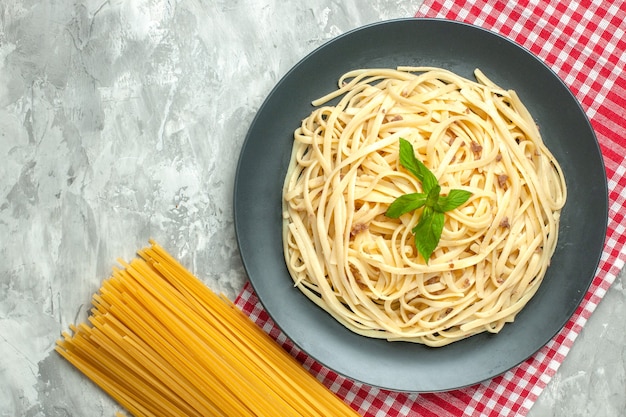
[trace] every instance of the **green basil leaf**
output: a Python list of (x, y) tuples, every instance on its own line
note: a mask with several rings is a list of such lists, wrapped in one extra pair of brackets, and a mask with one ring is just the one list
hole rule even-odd
[(425, 165), (419, 161), (417, 162), (423, 167), (423, 171), (424, 177), (422, 181), (422, 187), (425, 193), (428, 193), (436, 187), (439, 187), (437, 178), (434, 175)]
[(441, 188), (438, 184), (434, 184), (436, 185), (428, 192), (427, 200), (426, 198), (426, 204), (425, 204), (427, 207), (435, 209), (440, 196), (439, 194), (441, 190)]
[(406, 194), (399, 197), (389, 206), (385, 214), (386, 216), (394, 219), (399, 217), (406, 213), (417, 209), (421, 207), (425, 204), (427, 198), (425, 194), (419, 193), (412, 193), (410, 194)]
[(433, 173), (420, 161), (415, 157), (415, 153), (413, 147), (410, 142), (400, 137), (400, 150), (399, 154), (400, 164), (415, 176), (419, 180), (421, 181), (424, 193), (428, 193), (438, 182)]
[(399, 154), (400, 164), (421, 181), (423, 193), (414, 193), (398, 197), (387, 209), (386, 216), (392, 218), (397, 218), (404, 214), (424, 206), (417, 225), (412, 229), (415, 239), (416, 248), (428, 265), (429, 259), (439, 243), (445, 222), (444, 212), (452, 210), (464, 204), (472, 196), (470, 192), (463, 190), (451, 190), (447, 196), (440, 196), (441, 188), (434, 174), (420, 161), (415, 156), (415, 152), (411, 143), (401, 137), (399, 143), (400, 149)]
[(429, 207), (425, 207), (418, 223), (412, 230), (415, 236), (415, 242), (417, 250), (422, 256), (428, 265), (429, 259), (439, 242), (445, 221), (444, 214)]
[(435, 210), (440, 212), (444, 212), (452, 210), (462, 205), (469, 199), (472, 194), (471, 192), (464, 190), (454, 189), (449, 192), (447, 196), (440, 196), (435, 206)]
[(422, 182), (424, 178), (421, 167), (418, 161), (415, 156), (413, 147), (410, 142), (400, 137), (399, 142), (399, 156), (400, 164), (410, 172), (418, 179)]

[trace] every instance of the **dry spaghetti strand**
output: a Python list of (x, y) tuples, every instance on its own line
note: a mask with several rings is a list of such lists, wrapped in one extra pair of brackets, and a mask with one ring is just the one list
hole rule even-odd
[(71, 333), (65, 332), (58, 342), (55, 350), (98, 385), (134, 416), (349, 416), (359, 415), (309, 373), (292, 357), (227, 299), (214, 293), (155, 242), (151, 241), (151, 246), (138, 251), (139, 257), (127, 263), (121, 262), (123, 268), (114, 270), (112, 275), (94, 296), (89, 322), (70, 327)]

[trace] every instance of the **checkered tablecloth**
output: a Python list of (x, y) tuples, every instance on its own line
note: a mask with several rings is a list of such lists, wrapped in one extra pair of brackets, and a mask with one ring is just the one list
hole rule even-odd
[(596, 132), (604, 158), (609, 188), (609, 218), (606, 243), (595, 278), (583, 301), (565, 327), (541, 350), (521, 365), (494, 379), (460, 390), (429, 394), (410, 394), (386, 391), (348, 380), (325, 368), (295, 347), (274, 324), (263, 309), (248, 283), (236, 300), (236, 304), (308, 368), (317, 378), (364, 416), (524, 416), (558, 369), (585, 323), (623, 267), (626, 256), (625, 245), (626, 237), (624, 219), (626, 192), (626, 71), (626, 1), (567, 1), (437, 0), (426, 0), (415, 16), (459, 20), (492, 30), (520, 44), (542, 59), (562, 78), (581, 103)]

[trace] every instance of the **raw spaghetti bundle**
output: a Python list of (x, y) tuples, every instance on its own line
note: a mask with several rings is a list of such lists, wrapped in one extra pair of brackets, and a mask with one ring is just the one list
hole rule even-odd
[[(557, 245), (560, 212), (566, 200), (566, 186), (561, 168), (543, 142), (535, 122), (515, 92), (498, 87), (477, 70), (475, 82), (439, 68), (401, 68), (351, 70), (340, 78), (337, 90), (313, 102), (316, 108), (295, 132), (292, 154), (283, 189), (283, 240), (286, 263), (296, 287), (352, 331), (369, 337), (410, 341), (439, 347), (483, 331), (496, 333), (524, 307), (538, 289)], [(417, 252), (412, 231), (418, 221), (420, 209), (393, 219), (384, 215), (392, 202), (401, 195), (422, 192), (422, 186), (399, 162), (399, 138), (409, 140), (418, 159), (435, 175), (444, 195), (452, 189), (466, 190), (472, 194), (467, 203), (446, 213), (440, 242), (427, 263)]]
[(354, 416), (358, 415), (316, 379), (226, 298), (217, 296), (157, 244), (152, 242), (151, 247), (141, 250), (137, 258), (117, 269), (93, 297), (93, 308), (88, 322), (71, 327), (73, 334), (65, 333), (57, 343), (57, 351), (135, 416), (273, 416)]

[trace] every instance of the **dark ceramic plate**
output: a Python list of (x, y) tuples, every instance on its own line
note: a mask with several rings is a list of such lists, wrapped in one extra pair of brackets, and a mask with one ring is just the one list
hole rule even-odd
[[(279, 327), (303, 350), (327, 367), (351, 379), (386, 389), (413, 392), (434, 392), (464, 387), (501, 374), (524, 361), (546, 344), (566, 323), (580, 303), (594, 276), (604, 244), (607, 218), (607, 185), (601, 152), (590, 124), (579, 104), (564, 83), (540, 60), (518, 45), (498, 35), (480, 28), (457, 22), (429, 19), (401, 19), (369, 25), (335, 38), (305, 57), (274, 88), (253, 120), (243, 146), (237, 168), (234, 195), (235, 226), (242, 260), (252, 285), (262, 304)], [(516, 90), (537, 121), (544, 140), (561, 164), (568, 186), (568, 200), (562, 212), (559, 243), (544, 281), (535, 296), (516, 318), (497, 335), (480, 334), (441, 348), (431, 348), (416, 344), (369, 339), (350, 332), (294, 288), (284, 262), (281, 238), (281, 189), (292, 145), (293, 131), (312, 110), (311, 101), (334, 89), (339, 76), (348, 70), (369, 67), (395, 67), (399, 65), (443, 67), (471, 79), (476, 67), (502, 87)]]

